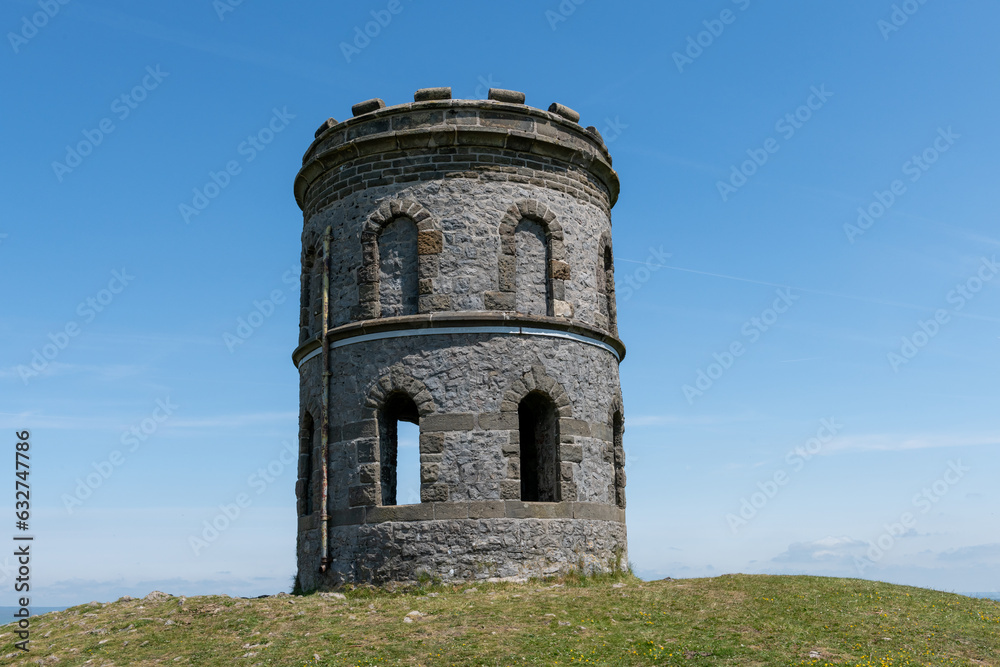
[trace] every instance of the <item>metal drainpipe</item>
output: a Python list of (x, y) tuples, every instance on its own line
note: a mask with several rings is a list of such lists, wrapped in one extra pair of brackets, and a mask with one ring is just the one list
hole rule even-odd
[(330, 369), (328, 331), (329, 320), (330, 256), (330, 239), (333, 228), (327, 227), (324, 233), (323, 244), (322, 319), (321, 330), (323, 377), (321, 428), (321, 512), (320, 517), (321, 527), (321, 548), (320, 573), (325, 573), (329, 567), (328, 525), (329, 521), (328, 508), (328, 485), (329, 397)]

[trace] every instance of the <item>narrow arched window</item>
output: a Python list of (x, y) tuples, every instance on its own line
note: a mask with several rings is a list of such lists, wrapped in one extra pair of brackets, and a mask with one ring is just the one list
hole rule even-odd
[(300, 282), (300, 327), (299, 344), (303, 343), (310, 338), (312, 334), (310, 316), (312, 293), (312, 273), (315, 262), (315, 255), (313, 251), (309, 251), (303, 258), (302, 271)]
[(315, 450), (315, 423), (310, 413), (305, 412), (302, 421), (299, 437), (299, 475), (298, 492), (299, 516), (308, 516), (314, 512), (313, 468), (313, 458)]
[(626, 482), (624, 466), (623, 431), (623, 417), (621, 412), (616, 410), (613, 415), (612, 420), (614, 475), (614, 484), (615, 502), (620, 508), (625, 508), (625, 488)]
[(309, 325), (309, 335), (314, 336), (322, 330), (323, 308), (323, 284), (324, 260), (322, 248), (316, 251), (309, 273), (309, 282), (307, 291), (309, 315), (308, 319)]
[(559, 484), (560, 478), (558, 415), (554, 402), (546, 395), (538, 391), (530, 393), (522, 399), (518, 407), (521, 487), (521, 500), (531, 502), (554, 502), (560, 500)]
[(616, 334), (617, 332), (616, 317), (615, 292), (614, 273), (612, 250), (610, 245), (604, 246), (603, 261), (603, 288), (608, 324), (608, 330)]
[(517, 312), (535, 315), (552, 315), (552, 297), (548, 271), (550, 256), (546, 231), (541, 223), (526, 218), (521, 220), (515, 229), (515, 304)]
[(416, 224), (408, 218), (397, 218), (383, 227), (378, 237), (379, 269), (379, 297), (382, 317), (418, 314), (418, 284), (417, 229)]
[[(381, 492), (382, 505), (393, 505), (400, 504), (397, 495), (400, 480), (399, 469), (401, 440), (400, 435), (400, 422), (406, 422), (415, 425), (419, 425), (419, 416), (415, 402), (404, 392), (394, 392), (388, 396), (380, 412), (378, 421), (379, 431), (379, 449)], [(408, 465), (404, 488), (412, 488), (412, 477), (416, 476), (418, 490), (419, 488), (419, 453), (416, 466)], [(411, 498), (402, 497), (403, 502), (408, 502)], [(415, 502), (419, 502), (419, 496)]]

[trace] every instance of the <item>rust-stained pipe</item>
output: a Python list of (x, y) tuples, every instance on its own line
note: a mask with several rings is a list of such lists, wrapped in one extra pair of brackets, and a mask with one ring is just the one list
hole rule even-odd
[(320, 573), (326, 573), (329, 564), (328, 526), (329, 522), (328, 507), (328, 486), (329, 400), (330, 370), (328, 331), (329, 318), (330, 260), (330, 241), (332, 228), (328, 226), (324, 232), (323, 243), (322, 320), (321, 326), (322, 358), (322, 376), (323, 380), (321, 420), (321, 503), (320, 514), (321, 544)]

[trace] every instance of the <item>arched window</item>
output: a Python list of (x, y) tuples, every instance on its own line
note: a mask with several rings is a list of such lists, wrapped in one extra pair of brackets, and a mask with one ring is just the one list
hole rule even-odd
[[(417, 407), (412, 398), (402, 391), (396, 391), (387, 397), (379, 414), (378, 422), (379, 432), (379, 449), (381, 492), (381, 505), (397, 505), (398, 470), (400, 438), (399, 422), (406, 422), (419, 425), (419, 415)], [(418, 477), (417, 482), (419, 489), (419, 458), (415, 473)]]
[(614, 482), (615, 502), (620, 508), (625, 508), (625, 488), (626, 482), (624, 466), (623, 431), (623, 417), (621, 412), (616, 410), (613, 415), (612, 420), (614, 475)]
[(309, 516), (315, 509), (314, 505), (313, 480), (313, 461), (316, 430), (311, 413), (305, 412), (302, 421), (299, 437), (299, 485), (298, 494), (299, 516)]
[(312, 273), (315, 262), (315, 252), (311, 250), (304, 255), (302, 266), (302, 272), (300, 282), (300, 328), (299, 343), (302, 344), (312, 336), (310, 316), (311, 309), (312, 289)]
[(308, 274), (307, 297), (309, 335), (314, 336), (320, 332), (322, 327), (323, 307), (323, 276), (324, 264), (323, 249), (317, 249)]
[(608, 321), (608, 330), (614, 334), (617, 334), (616, 314), (614, 273), (612, 249), (610, 245), (605, 245), (603, 255), (603, 273), (602, 278), (606, 312)]
[(535, 315), (552, 315), (552, 292), (548, 274), (550, 255), (547, 239), (546, 231), (542, 224), (532, 219), (524, 218), (516, 226), (514, 235), (515, 243), (515, 305), (518, 312)]
[(558, 420), (558, 413), (554, 402), (546, 395), (536, 390), (526, 395), (520, 402), (518, 408), (520, 454), (521, 500), (531, 502), (554, 502), (560, 500), (559, 485), (560, 474)]
[(393, 220), (383, 227), (378, 238), (379, 270), (379, 297), (382, 317), (418, 314), (418, 275), (417, 226), (411, 219), (402, 217)]

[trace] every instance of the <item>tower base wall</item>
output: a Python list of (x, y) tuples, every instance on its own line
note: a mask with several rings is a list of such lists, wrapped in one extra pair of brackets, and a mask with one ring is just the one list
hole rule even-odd
[[(314, 565), (317, 555), (316, 544), (300, 545), (300, 583), (305, 590), (334, 588), (345, 583), (415, 582), (428, 577), (438, 581), (517, 580), (581, 571), (585, 573), (602, 573), (625, 569), (628, 563), (626, 527), (624, 522), (614, 520), (557, 518), (551, 519), (490, 518), (413, 521), (386, 521), (378, 523), (330, 527), (330, 567), (324, 575)], [(311, 562), (304, 568), (302, 560)]]

